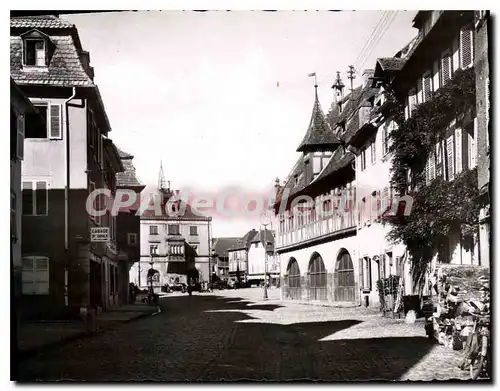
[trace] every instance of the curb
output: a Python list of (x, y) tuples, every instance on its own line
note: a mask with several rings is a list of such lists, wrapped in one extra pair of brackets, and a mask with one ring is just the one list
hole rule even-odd
[[(111, 331), (117, 327), (110, 326), (105, 328), (99, 329), (96, 331), (90, 331), (86, 330), (59, 340), (54, 341), (34, 348), (22, 349), (18, 349), (17, 354), (17, 358), (23, 360), (38, 354), (43, 353), (52, 349), (63, 346), (71, 342), (81, 339), (83, 340), (93, 336)], [(118, 325), (127, 324), (140, 319), (158, 314), (158, 313), (162, 312), (160, 308), (160, 311), (142, 313), (135, 317), (125, 320), (117, 321)]]

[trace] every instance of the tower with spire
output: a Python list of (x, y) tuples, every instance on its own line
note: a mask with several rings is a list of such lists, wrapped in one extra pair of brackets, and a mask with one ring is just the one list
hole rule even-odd
[(170, 182), (168, 181), (166, 181), (162, 164), (162, 160), (160, 163), (160, 168), (159, 172), (157, 188), (158, 192), (169, 192), (170, 190)]
[(319, 85), (315, 84), (315, 95), (312, 113), (309, 125), (305, 135), (296, 152), (302, 152), (304, 156), (303, 160), (305, 165), (304, 172), (306, 177), (304, 182), (309, 183), (316, 178), (319, 174), (326, 166), (333, 152), (337, 147), (339, 142), (327, 122), (319, 101), (317, 89)]

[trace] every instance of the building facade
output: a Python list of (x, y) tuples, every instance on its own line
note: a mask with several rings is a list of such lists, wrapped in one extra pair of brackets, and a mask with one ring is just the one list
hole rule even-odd
[[(413, 26), (418, 29), (417, 40), (391, 85), (400, 101), (404, 102), (405, 120), (415, 115), (421, 105), (433, 101), (441, 88), (446, 86), (464, 72), (470, 72), (474, 80), (474, 23), (474, 11), (420, 11), (415, 17)], [(444, 137), (437, 140), (434, 151), (430, 154), (423, 172), (425, 184), (429, 185), (434, 179), (439, 178), (451, 182), (458, 178), (460, 173), (477, 168), (478, 144), (478, 123), (475, 110), (461, 114), (444, 126)], [(456, 229), (444, 239), (439, 251), (434, 254), (433, 264), (444, 263), (471, 265), (480, 265), (477, 236), (471, 245), (463, 241), (460, 229)], [(413, 180), (410, 186), (414, 188), (419, 185)], [(411, 173), (413, 178), (417, 178), (419, 172)]]
[(246, 233), (243, 237), (239, 239), (235, 245), (228, 249), (229, 271), (229, 279), (235, 281), (242, 283), (246, 283), (248, 280), (248, 275), (249, 271), (248, 266), (249, 254), (249, 250), (251, 246), (251, 241), (258, 235), (258, 231), (254, 229)]
[(278, 228), (276, 250), (281, 266), (281, 280), (282, 298), (287, 299), (359, 303), (359, 272), (354, 205), (355, 187), (355, 172), (353, 166), (353, 157), (345, 150), (340, 137), (332, 129), (330, 122), (336, 129), (337, 124), (345, 131), (356, 128), (358, 120), (356, 111), (350, 108), (355, 107), (354, 98), (358, 98), (358, 91), (353, 93), (352, 99), (338, 94), (328, 121), (321, 109), (316, 91), (310, 123), (305, 135), (297, 150), (301, 155), (284, 185), (277, 187), (275, 210), (275, 224)]
[[(159, 287), (177, 282), (187, 283), (189, 278), (194, 282), (207, 283), (216, 270), (212, 253), (211, 226), (211, 217), (197, 216), (191, 209), (190, 205), (178, 197), (179, 192), (160, 188), (154, 197), (159, 197), (159, 202), (162, 206), (161, 213), (157, 214), (154, 208), (144, 210), (140, 218), (140, 260), (131, 270), (130, 280), (142, 287), (147, 286), (147, 271), (151, 266), (159, 271), (158, 281), (154, 282)], [(195, 262), (194, 268), (187, 264), (181, 265), (181, 263), (186, 261), (186, 255), (190, 255), (192, 249)], [(175, 213), (168, 213), (166, 204), (172, 202)]]
[[(111, 129), (99, 91), (93, 80), (94, 71), (89, 62), (89, 53), (83, 50), (75, 26), (55, 16), (11, 18), (10, 59), (11, 76), (31, 101), (47, 124), (43, 129), (28, 126), (25, 130), (25, 157), (22, 167), (23, 207), (23, 305), (32, 316), (59, 316), (64, 313), (80, 311), (81, 307), (111, 305), (115, 300), (114, 288), (110, 291), (113, 272), (111, 266), (116, 266), (116, 251), (113, 238), (110, 243), (90, 243), (90, 228), (94, 226), (107, 226), (114, 233), (114, 220), (108, 216), (90, 216), (85, 205), (90, 191), (97, 188), (113, 189), (114, 174), (122, 167), (111, 140), (106, 138)], [(96, 207), (100, 210), (104, 204), (98, 199)]]
[(20, 306), (20, 302), (22, 294), (22, 210), (21, 171), (22, 161), (24, 157), (24, 143), (26, 124), (27, 121), (31, 121), (30, 127), (44, 128), (46, 125), (42, 118), (28, 99), (11, 78), (10, 81), (10, 152), (10, 223), (11, 233), (10, 237), (11, 249), (11, 271), (12, 275), (11, 290), (13, 297), (12, 303), (17, 311), (16, 315), (21, 318)]
[(480, 221), (479, 242), (479, 256), (481, 265), (489, 266), (490, 262), (490, 240), (491, 234), (490, 223), (491, 219), (490, 214), (490, 204), (491, 200), (490, 183), (490, 141), (491, 137), (490, 112), (490, 79), (489, 58), (491, 51), (489, 44), (490, 19), (489, 15), (489, 11), (474, 11), (474, 66), (476, 78), (476, 102), (477, 124), (477, 148), (478, 186), (481, 193), (481, 200), (482, 206), (479, 217)]
[[(262, 283), (265, 279), (274, 285), (276, 284), (279, 278), (279, 268), (275, 253), (275, 232), (268, 230), (260, 230), (250, 242), (250, 245), (248, 249), (248, 282), (251, 284)], [(267, 279), (266, 276), (266, 261), (267, 263)]]
[(240, 238), (234, 237), (222, 237), (218, 238), (213, 238), (213, 245), (212, 247), (214, 252), (216, 269), (217, 269), (217, 275), (221, 280), (225, 281), (229, 281), (229, 269), (230, 271), (229, 262), (229, 249), (237, 245)]
[[(135, 202), (129, 207), (121, 207), (116, 217), (117, 229), (117, 249), (121, 257), (118, 271), (119, 275), (119, 297), (122, 303), (128, 302), (129, 298), (129, 293), (130, 271), (133, 265), (140, 260), (140, 216), (136, 213), (139, 209), (139, 203)], [(130, 154), (118, 149), (124, 169), (124, 171), (116, 174), (117, 188), (121, 190), (131, 191), (135, 194), (136, 200), (140, 200), (140, 196), (145, 187), (140, 181), (136, 174), (136, 171), (132, 161), (134, 157)]]

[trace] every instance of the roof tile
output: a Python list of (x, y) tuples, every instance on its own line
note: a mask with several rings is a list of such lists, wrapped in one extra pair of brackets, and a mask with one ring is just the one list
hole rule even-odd
[(13, 28), (73, 28), (75, 25), (67, 21), (59, 18), (53, 15), (47, 15), (45, 16), (36, 16), (10, 17), (10, 27)]
[(317, 91), (316, 89), (315, 100), (309, 126), (305, 135), (296, 152), (304, 152), (312, 147), (323, 146), (332, 146), (339, 143), (326, 120), (318, 99)]
[(79, 56), (71, 35), (65, 36), (49, 36), (55, 47), (53, 55), (47, 68), (40, 69), (33, 67), (23, 67), (22, 60), (22, 38), (19, 36), (10, 36), (10, 73), (12, 78), (19, 84), (36, 84), (66, 86), (93, 86), (94, 84), (82, 66)]

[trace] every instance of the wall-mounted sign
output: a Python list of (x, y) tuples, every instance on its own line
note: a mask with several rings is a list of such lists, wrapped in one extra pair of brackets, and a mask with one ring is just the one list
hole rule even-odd
[(110, 232), (109, 227), (92, 227), (91, 230), (91, 242), (108, 242), (110, 237)]

